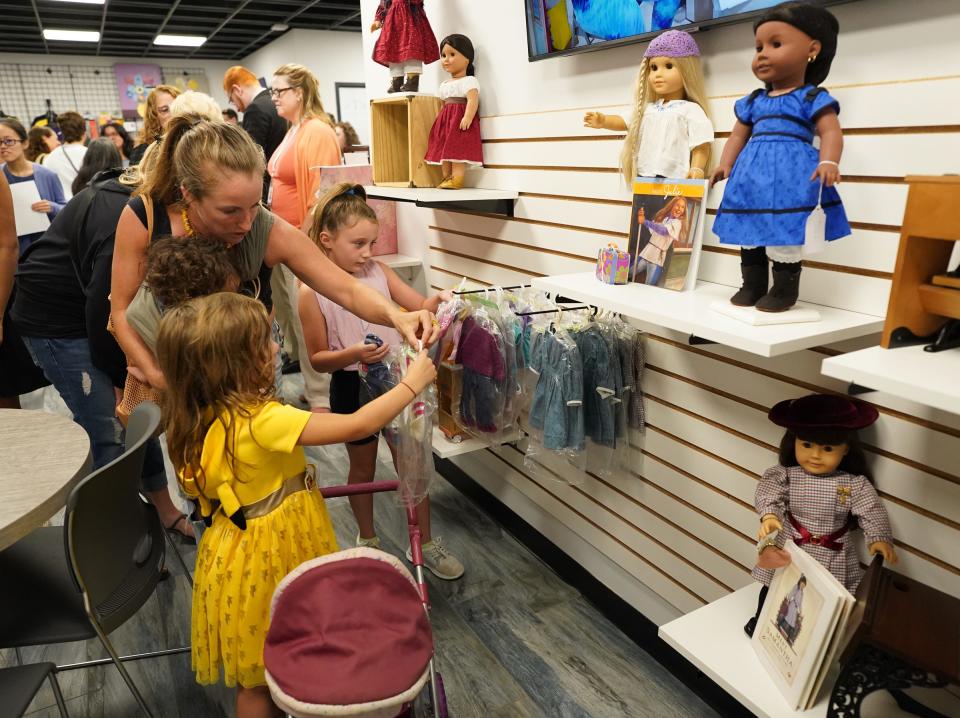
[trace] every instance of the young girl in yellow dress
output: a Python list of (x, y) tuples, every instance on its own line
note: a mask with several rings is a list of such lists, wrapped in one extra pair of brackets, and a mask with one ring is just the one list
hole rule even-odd
[(273, 393), (275, 345), (264, 305), (238, 294), (220, 293), (188, 301), (170, 310), (161, 322), (157, 343), (158, 360), (168, 384), (163, 410), (169, 452), (184, 491), (199, 502), (203, 516), (213, 520), (198, 546), (192, 612), (192, 662), (199, 684), (217, 683), (222, 669), (227, 686), (238, 685), (236, 716), (243, 718), (280, 715), (266, 689), (262, 654), (272, 592), (283, 577), (303, 561), (338, 550), (333, 528), (322, 498), (307, 467), (302, 446), (340, 443), (365, 437), (385, 426), (432, 381), (436, 370), (424, 351), (410, 367), (403, 383), (350, 415), (316, 414), (279, 403)]

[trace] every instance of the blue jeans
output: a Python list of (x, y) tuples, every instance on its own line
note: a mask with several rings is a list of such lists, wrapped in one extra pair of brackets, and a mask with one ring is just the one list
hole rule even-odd
[[(87, 433), (90, 439), (95, 469), (104, 466), (121, 455), (124, 450), (124, 429), (116, 417), (114, 388), (108, 376), (93, 365), (87, 338), (58, 339), (42, 337), (22, 337), (31, 356), (57, 390), (72, 413), (74, 419)], [(166, 489), (167, 481), (161, 448), (158, 438), (148, 439), (140, 487), (145, 493)]]
[(664, 267), (655, 264), (643, 258), (638, 258), (636, 265), (635, 276), (639, 276), (642, 271), (646, 268), (646, 272), (644, 284), (649, 285), (655, 285), (659, 279)]

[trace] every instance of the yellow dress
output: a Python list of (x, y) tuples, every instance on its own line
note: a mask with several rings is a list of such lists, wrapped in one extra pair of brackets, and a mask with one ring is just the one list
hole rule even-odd
[[(218, 683), (222, 665), (225, 684), (252, 687), (264, 684), (263, 647), (269, 623), (269, 607), (275, 587), (289, 572), (304, 561), (338, 550), (333, 528), (320, 491), (306, 489), (287, 495), (280, 505), (264, 516), (248, 518), (245, 531), (240, 529), (218, 508), (198, 547), (194, 581), (192, 616), (192, 664), (199, 684)], [(225, 428), (218, 420), (211, 425), (205, 437), (201, 460), (206, 479), (196, 492), (209, 510), (211, 500), (248, 506), (280, 490), (286, 480), (304, 473), (306, 462), (303, 450), (296, 442), (312, 413), (271, 401), (257, 409), (251, 418), (237, 417), (233, 432), (238, 476), (234, 473), (225, 451)]]

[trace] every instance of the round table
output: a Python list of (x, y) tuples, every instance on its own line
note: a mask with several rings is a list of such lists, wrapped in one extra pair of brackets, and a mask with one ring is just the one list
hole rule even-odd
[(69, 492), (75, 483), (88, 474), (92, 465), (89, 440), (85, 431), (68, 417), (30, 410), (0, 409), (0, 524), (0, 550), (6, 548), (46, 522), (65, 506)]

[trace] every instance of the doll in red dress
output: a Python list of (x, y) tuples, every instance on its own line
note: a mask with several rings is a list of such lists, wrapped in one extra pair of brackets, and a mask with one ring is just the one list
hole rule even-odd
[(388, 92), (419, 92), (419, 78), (425, 64), (429, 64), (439, 59), (439, 48), (423, 6), (423, 0), (380, 0), (371, 29), (372, 33), (382, 28), (382, 32), (375, 45), (373, 56), (374, 61), (390, 69), (392, 80)]
[(455, 34), (445, 37), (441, 43), (442, 55), (440, 60), (444, 70), (450, 74), (452, 78), (441, 83), (438, 89), (439, 98), (445, 102), (432, 128), (424, 161), (429, 164), (442, 165), (443, 180), (437, 187), (443, 189), (459, 189), (463, 187), (465, 174), (467, 166), (482, 166), (483, 160), (479, 121), (477, 117), (480, 87), (475, 75), (473, 62), (475, 54), (472, 42), (464, 35)]

